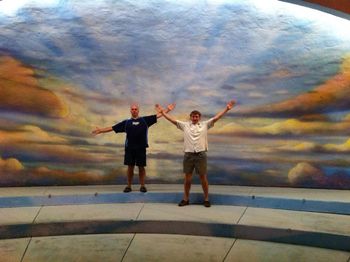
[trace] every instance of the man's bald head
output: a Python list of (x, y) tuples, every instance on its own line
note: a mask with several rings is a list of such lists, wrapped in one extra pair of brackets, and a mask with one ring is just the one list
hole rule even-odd
[(135, 103), (134, 103), (130, 105), (130, 111), (132, 118), (138, 118), (139, 114), (139, 105)]

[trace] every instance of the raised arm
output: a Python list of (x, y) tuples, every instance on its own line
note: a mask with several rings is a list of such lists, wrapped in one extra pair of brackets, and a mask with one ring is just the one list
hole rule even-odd
[[(159, 104), (156, 104), (155, 107), (156, 111), (163, 116), (169, 121), (175, 125), (177, 125), (177, 123), (175, 119), (168, 115), (166, 111), (168, 110), (164, 110)], [(173, 105), (175, 108), (175, 104), (170, 104)]]
[[(167, 110), (164, 110), (167, 114), (168, 112), (172, 111), (175, 107), (175, 103), (171, 103), (173, 104), (169, 104), (166, 109)], [(159, 118), (163, 116), (163, 114), (157, 110), (157, 118)], [(157, 103), (156, 107), (158, 105), (163, 110), (163, 108), (159, 105)]]
[(232, 100), (228, 102), (224, 110), (223, 110), (215, 115), (213, 121), (215, 123), (217, 121), (223, 116), (230, 110), (231, 110), (236, 102), (233, 100)]
[(103, 133), (105, 133), (113, 131), (112, 127), (98, 128), (97, 126), (96, 129), (92, 131), (92, 132), (93, 135), (97, 135)]

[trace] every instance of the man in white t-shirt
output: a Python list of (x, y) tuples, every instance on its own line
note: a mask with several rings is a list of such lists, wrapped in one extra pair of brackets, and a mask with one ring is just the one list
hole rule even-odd
[(190, 121), (185, 122), (177, 120), (173, 118), (165, 112), (161, 106), (156, 105), (156, 110), (164, 116), (168, 120), (175, 125), (181, 130), (184, 131), (184, 158), (183, 162), (184, 182), (184, 196), (178, 206), (184, 206), (189, 205), (189, 196), (192, 179), (192, 174), (194, 170), (199, 174), (204, 194), (204, 207), (210, 207), (211, 205), (209, 199), (209, 189), (207, 177), (207, 157), (206, 152), (208, 149), (208, 145), (207, 134), (209, 129), (214, 126), (214, 123), (222, 117), (226, 113), (233, 108), (235, 101), (231, 99), (227, 104), (224, 110), (220, 112), (213, 117), (206, 121), (201, 121), (201, 114), (199, 111), (195, 110), (190, 113)]

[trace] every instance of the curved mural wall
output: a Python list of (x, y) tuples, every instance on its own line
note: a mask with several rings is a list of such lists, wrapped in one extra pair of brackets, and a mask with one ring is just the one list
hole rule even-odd
[[(16, 1), (2, 0), (0, 7), (0, 185), (62, 185), (126, 183), (123, 161), (125, 134), (108, 133), (94, 137), (90, 133), (96, 126), (107, 127), (130, 117), (129, 104), (139, 102), (141, 115), (155, 114), (154, 104), (177, 103), (176, 109), (171, 113), (176, 119), (185, 120), (193, 109), (201, 111), (205, 120), (222, 110), (231, 98), (237, 101), (236, 106), (209, 131), (208, 173), (210, 184), (338, 188), (350, 189), (350, 113), (350, 47), (349, 20), (305, 7), (278, 1), (247, 1), (231, 0), (203, 1), (178, 0), (130, 1), (26, 0)], [(159, 119), (158, 123), (149, 129), (147, 183), (182, 183), (182, 132), (164, 119)]]

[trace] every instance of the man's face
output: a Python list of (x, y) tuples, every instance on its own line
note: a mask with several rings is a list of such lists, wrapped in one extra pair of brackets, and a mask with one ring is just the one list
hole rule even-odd
[(193, 114), (191, 115), (190, 116), (190, 117), (192, 124), (196, 124), (200, 121), (200, 117), (201, 118), (199, 114)]
[(130, 108), (130, 110), (132, 118), (137, 118), (139, 114), (139, 107), (136, 105), (132, 105)]

